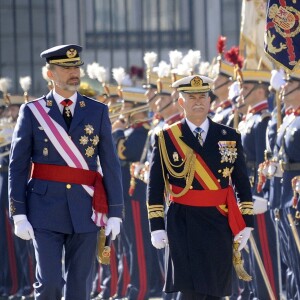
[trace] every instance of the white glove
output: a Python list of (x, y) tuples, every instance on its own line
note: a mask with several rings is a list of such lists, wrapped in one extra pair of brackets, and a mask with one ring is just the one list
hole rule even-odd
[(265, 213), (267, 211), (268, 207), (268, 201), (262, 197), (257, 196), (253, 196), (254, 201), (253, 206), (253, 212), (255, 215)]
[(231, 100), (236, 97), (240, 95), (240, 84), (236, 81), (234, 82), (230, 85), (228, 94), (228, 98)]
[(35, 239), (34, 232), (32, 227), (28, 220), (26, 215), (15, 215), (13, 217), (15, 229), (15, 235), (16, 235), (22, 239), (26, 240)]
[(250, 237), (251, 231), (254, 229), (250, 227), (246, 227), (238, 233), (234, 238), (234, 241), (236, 241), (240, 243), (238, 250), (240, 251), (245, 247), (247, 242)]
[(283, 173), (280, 166), (278, 162), (272, 161), (269, 164), (268, 170), (267, 172), (269, 177), (280, 177), (280, 179), (283, 175)]
[(112, 238), (110, 239), (115, 240), (116, 236), (120, 233), (120, 225), (122, 221), (122, 219), (117, 217), (111, 217), (109, 218), (108, 218), (105, 230), (105, 235), (107, 236), (111, 233)]
[(279, 71), (275, 70), (272, 70), (271, 72), (272, 76), (271, 74), (270, 84), (273, 89), (277, 91), (279, 91), (281, 87), (285, 85), (286, 81), (284, 79), (284, 72), (281, 68)]
[(152, 232), (151, 233), (151, 240), (152, 244), (155, 248), (160, 249), (164, 248), (168, 243), (168, 239), (167, 234), (165, 230), (156, 230)]

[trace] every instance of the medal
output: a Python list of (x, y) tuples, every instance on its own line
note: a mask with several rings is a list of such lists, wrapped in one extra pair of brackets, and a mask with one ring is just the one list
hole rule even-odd
[(99, 142), (99, 136), (97, 135), (95, 135), (92, 140), (91, 138), (90, 140), (95, 147)]
[(85, 136), (81, 136), (79, 140), (80, 144), (82, 145), (86, 145), (88, 142), (88, 137), (84, 135)]
[(88, 124), (89, 125), (85, 125), (85, 129), (84, 129), (86, 133), (86, 134), (90, 135), (93, 134), (94, 129), (92, 125)]
[(92, 157), (94, 153), (94, 148), (90, 146), (87, 148), (86, 149), (85, 155), (88, 157)]

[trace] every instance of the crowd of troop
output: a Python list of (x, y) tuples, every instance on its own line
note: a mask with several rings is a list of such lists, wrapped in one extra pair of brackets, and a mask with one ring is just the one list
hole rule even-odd
[[(200, 63), (200, 52), (190, 50), (186, 57), (176, 50), (169, 52), (170, 63), (163, 61), (156, 63), (157, 55), (153, 52), (146, 52), (144, 58), (146, 69), (144, 83), (129, 85), (124, 68), (112, 69), (115, 83), (109, 83), (107, 71), (96, 63), (87, 66), (89, 78), (102, 82), (101, 91), (97, 92), (85, 83), (80, 83), (81, 47), (77, 45), (62, 45), (44, 51), (40, 56), (46, 59), (44, 78), (48, 80), (49, 94), (36, 100), (16, 103), (8, 97), (1, 115), (0, 145), (1, 211), (0, 299), (60, 299), (63, 295), (66, 300), (111, 299), (143, 300), (157, 298), (172, 300), (215, 299), (300, 299), (300, 155), (300, 70), (286, 75), (282, 70), (250, 69), (237, 54), (236, 60), (231, 60), (220, 54), (212, 63)], [(101, 264), (96, 254), (98, 229), (104, 226), (110, 253), (110, 264)], [(105, 200), (98, 196), (105, 192)]]

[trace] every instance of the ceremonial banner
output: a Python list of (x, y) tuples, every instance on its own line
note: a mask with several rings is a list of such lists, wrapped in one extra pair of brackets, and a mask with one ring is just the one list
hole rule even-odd
[(245, 69), (265, 69), (269, 70), (273, 69), (271, 60), (269, 59), (264, 51), (264, 36), (265, 22), (267, 7), (266, 0), (243, 0), (242, 6), (241, 17), (240, 40), (240, 46), (239, 44), (240, 53), (245, 59)]
[(265, 51), (270, 58), (277, 64), (278, 68), (284, 68), (286, 72), (291, 73), (299, 68), (300, 56), (300, 38), (299, 34), (300, 28), (300, 2), (293, 0), (269, 0), (268, 4), (265, 35)]

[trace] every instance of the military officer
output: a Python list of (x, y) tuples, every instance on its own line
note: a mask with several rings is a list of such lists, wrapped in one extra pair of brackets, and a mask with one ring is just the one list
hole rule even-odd
[[(99, 226), (106, 226), (106, 235), (111, 235), (113, 240), (119, 232), (123, 209), (123, 201), (120, 166), (111, 134), (111, 128), (107, 106), (92, 99), (81, 95), (77, 91), (80, 84), (80, 67), (83, 63), (80, 54), (83, 48), (77, 44), (55, 46), (42, 52), (41, 57), (46, 59), (47, 73), (55, 86), (49, 94), (22, 106), (13, 135), (9, 169), (9, 185), (10, 213), (14, 221), (16, 235), (25, 240), (33, 239), (37, 264), (35, 288), (35, 299), (61, 299), (63, 286), (65, 299), (90, 299), (93, 265)], [(62, 256), (64, 248), (65, 276), (62, 272)]]
[(177, 92), (172, 88), (170, 88), (168, 84), (162, 81), (163, 82), (158, 83), (155, 105), (156, 105), (156, 110), (160, 115), (163, 119), (164, 126), (173, 124), (174, 123), (181, 120), (182, 118), (182, 114), (180, 110), (179, 104), (177, 102)]
[(31, 294), (33, 289), (32, 285), (34, 281), (34, 264), (33, 249), (31, 241), (25, 241), (13, 235), (13, 225), (8, 215), (8, 174), (9, 154), (12, 134), (14, 126), (18, 116), (18, 113), (23, 97), (10, 97), (10, 103), (4, 111), (1, 118), (0, 145), (0, 200), (1, 206), (0, 210), (1, 214), (0, 221), (1, 222), (0, 227), (1, 231), (0, 238), (0, 248), (2, 252), (0, 259), (1, 270), (0, 273), (0, 299), (10, 299), (14, 300), (21, 299), (23, 297), (27, 299), (33, 299)]
[(232, 79), (234, 74), (234, 66), (225, 61), (220, 59), (219, 61), (219, 65), (217, 77), (214, 80), (213, 92), (217, 97), (219, 101), (217, 105), (214, 102), (214, 109), (215, 113), (212, 119), (216, 122), (222, 124), (226, 125), (230, 116), (232, 113), (232, 103), (229, 97), (229, 89), (232, 83)]
[[(299, 146), (300, 134), (300, 115), (299, 102), (300, 90), (299, 86), (300, 80), (300, 72), (298, 71), (291, 74), (287, 77), (288, 82), (284, 89), (284, 102), (287, 107), (292, 106), (294, 110), (293, 114), (289, 119), (288, 125), (279, 132), (278, 133), (275, 149), (278, 154), (278, 161), (282, 171), (282, 190), (280, 204), (283, 211), (282, 221), (285, 229), (285, 233), (287, 237), (285, 249), (288, 251), (289, 264), (288, 266), (292, 272), (294, 285), (290, 289), (289, 295), (294, 299), (298, 299), (300, 296), (300, 274), (298, 266), (300, 262), (299, 250), (296, 243), (296, 234), (300, 234), (299, 225), (299, 214), (296, 203), (293, 203), (293, 198), (292, 179), (300, 174)], [(295, 227), (295, 233), (291, 229), (291, 221), (288, 217), (289, 215), (296, 226)]]
[[(253, 226), (253, 211), (251, 190), (248, 178), (240, 136), (234, 129), (218, 124), (207, 118), (210, 105), (209, 91), (213, 81), (207, 77), (193, 74), (175, 82), (171, 85), (179, 91), (179, 103), (184, 110), (185, 116), (182, 122), (173, 124), (167, 129), (163, 130), (157, 135), (153, 151), (148, 188), (148, 216), (150, 223), (152, 245), (157, 248), (169, 247), (165, 287), (167, 293), (180, 291), (183, 299), (219, 299), (224, 296), (231, 294), (232, 264), (232, 247), (233, 239), (240, 243), (239, 251), (245, 246)], [(165, 222), (164, 207), (164, 194), (170, 195), (170, 203)], [(235, 187), (239, 200), (238, 209), (231, 182)], [(234, 226), (233, 220), (237, 221)]]

